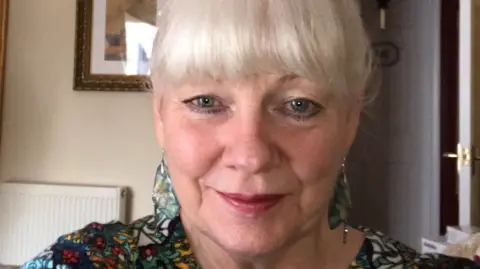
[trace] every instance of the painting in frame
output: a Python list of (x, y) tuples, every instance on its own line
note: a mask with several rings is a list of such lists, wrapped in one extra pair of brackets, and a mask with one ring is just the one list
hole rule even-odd
[(148, 90), (149, 61), (156, 30), (156, 18), (157, 10), (163, 0), (77, 0), (76, 29), (75, 58), (74, 83), (74, 90), (81, 91), (131, 91), (136, 92)]
[[(5, 76), (6, 54), (6, 49), (8, 22), (8, 16), (9, 0), (0, 0), (0, 126), (1, 126), (1, 121), (3, 118), (3, 106), (4, 86)], [(2, 131), (0, 127), (0, 136)]]

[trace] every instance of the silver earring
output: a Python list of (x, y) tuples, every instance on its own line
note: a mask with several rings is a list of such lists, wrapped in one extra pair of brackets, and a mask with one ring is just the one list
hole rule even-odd
[(346, 171), (346, 160), (344, 159), (339, 177), (336, 182), (332, 198), (330, 202), (329, 209), (329, 220), (330, 229), (335, 229), (339, 226), (343, 224), (343, 242), (346, 243), (349, 230), (348, 227), (348, 221), (347, 223), (348, 214), (352, 206), (351, 201), (350, 194), (350, 190), (347, 178)]
[(348, 218), (348, 214), (352, 207), (352, 203), (351, 199), (350, 190), (346, 173), (346, 160), (345, 158), (342, 164), (342, 187), (345, 199), (344, 204), (345, 202), (345, 212), (343, 218), (343, 243), (346, 244), (348, 235), (349, 229), (347, 218)]

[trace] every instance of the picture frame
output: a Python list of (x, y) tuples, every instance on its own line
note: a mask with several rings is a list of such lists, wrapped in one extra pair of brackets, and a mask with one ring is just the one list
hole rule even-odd
[[(3, 101), (5, 81), (6, 56), (7, 31), (8, 29), (8, 18), (9, 0), (0, 0), (0, 123), (3, 118)], [(0, 128), (0, 134), (2, 133), (1, 126)]]
[(156, 31), (156, 9), (158, 0), (77, 0), (74, 67), (74, 77), (73, 90), (78, 91), (101, 91), (124, 92), (142, 92), (150, 89), (148, 64)]

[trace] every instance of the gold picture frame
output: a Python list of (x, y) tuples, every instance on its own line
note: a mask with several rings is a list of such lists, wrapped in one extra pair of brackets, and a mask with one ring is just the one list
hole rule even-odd
[[(9, 0), (0, 0), (0, 123), (3, 118), (3, 103), (5, 74), (6, 52), (6, 43), (8, 24), (8, 16)], [(2, 133), (0, 127), (0, 134)]]
[[(155, 24), (157, 0), (77, 0), (74, 81), (74, 91), (103, 91), (140, 92), (148, 90), (149, 86), (148, 79), (148, 62), (151, 52), (151, 48), (156, 30)], [(142, 32), (141, 36), (136, 34)]]

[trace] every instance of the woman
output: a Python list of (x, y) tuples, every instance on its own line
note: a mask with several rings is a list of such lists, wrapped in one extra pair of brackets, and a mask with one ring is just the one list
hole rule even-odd
[(64, 236), (37, 258), (24, 264), (23, 268), (259, 268), (480, 268), (471, 261), (435, 255), (421, 256), (409, 248), (378, 233), (365, 228), (353, 228), (347, 225), (347, 213), (350, 206), (346, 176), (343, 170), (343, 162), (356, 135), (360, 114), (367, 96), (366, 88), (371, 74), (370, 47), (355, 0), (292, 0), (270, 1), (248, 0), (172, 0), (162, 11), (153, 53), (152, 74), (156, 134), (165, 156), (158, 170), (154, 193), (155, 214), (128, 225), (117, 223), (103, 224), (93, 223), (81, 230)]

